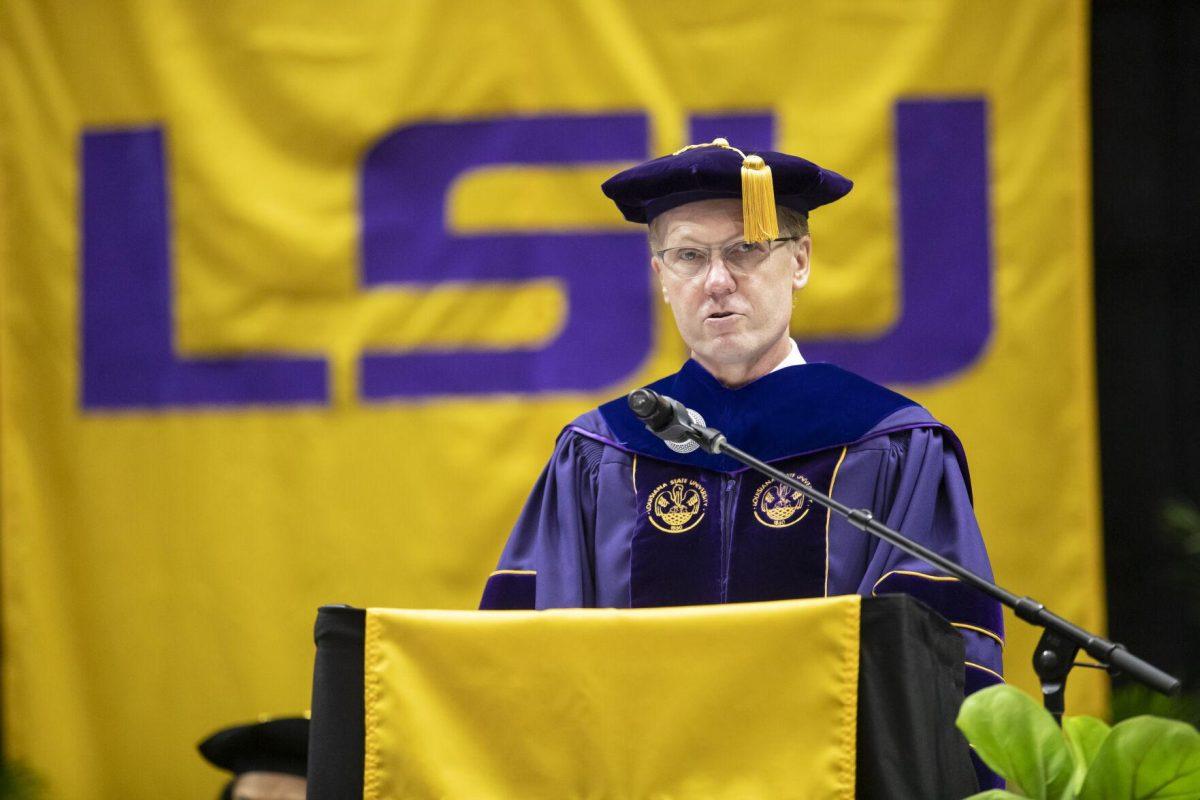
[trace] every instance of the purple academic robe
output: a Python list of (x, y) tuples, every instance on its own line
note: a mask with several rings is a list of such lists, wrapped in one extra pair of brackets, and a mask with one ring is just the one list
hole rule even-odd
[[(864, 533), (783, 486), (746, 470), (725, 456), (676, 452), (644, 429), (621, 397), (579, 417), (561, 433), (550, 461), (533, 490), (484, 591), (481, 608), (636, 607), (757, 601), (857, 593), (863, 596), (902, 592), (917, 597), (945, 617), (964, 636), (966, 693), (1001, 681), (1003, 626), (1000, 605), (890, 545)], [(741, 447), (852, 507), (865, 508), (890, 527), (990, 579), (990, 565), (974, 513), (965, 456), (954, 434), (911, 400), (829, 364), (806, 364), (779, 369), (738, 390), (726, 389), (694, 361), (650, 387), (680, 401)], [(985, 772), (980, 784), (996, 785)]]

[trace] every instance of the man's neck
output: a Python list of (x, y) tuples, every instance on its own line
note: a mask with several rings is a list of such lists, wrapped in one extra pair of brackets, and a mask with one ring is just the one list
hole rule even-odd
[(740, 388), (768, 374), (790, 354), (793, 344), (791, 339), (785, 336), (751, 363), (744, 362), (729, 364), (710, 363), (693, 352), (691, 357), (724, 386), (733, 389)]

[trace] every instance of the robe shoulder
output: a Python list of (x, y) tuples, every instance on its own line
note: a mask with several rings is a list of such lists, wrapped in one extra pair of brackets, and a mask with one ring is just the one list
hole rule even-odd
[(621, 450), (632, 452), (618, 439), (616, 434), (608, 424), (600, 408), (595, 408), (577, 417), (563, 429), (559, 436), (560, 443), (564, 437), (575, 435)]
[[(688, 361), (679, 372), (650, 384), (648, 388), (673, 398), (702, 415), (706, 425), (720, 430), (731, 442), (769, 462), (837, 447), (852, 445), (877, 436), (920, 428), (947, 429), (914, 400), (831, 364), (806, 364), (781, 369), (735, 391), (724, 387), (694, 361)], [(634, 454), (729, 473), (741, 471), (742, 466), (726, 456), (714, 456), (700, 451), (677, 453), (648, 431), (629, 409), (623, 395), (576, 419), (567, 429)], [(956, 450), (958, 441), (950, 434)]]

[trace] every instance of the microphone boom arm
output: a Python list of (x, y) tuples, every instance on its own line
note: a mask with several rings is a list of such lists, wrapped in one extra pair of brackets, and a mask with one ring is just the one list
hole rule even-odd
[(1083, 649), (1112, 675), (1123, 673), (1151, 688), (1165, 694), (1177, 694), (1180, 688), (1180, 680), (1129, 652), (1124, 646), (1094, 634), (1047, 609), (1043, 604), (1028, 596), (1019, 596), (881, 523), (866, 509), (854, 509), (799, 481), (731, 444), (720, 431), (691, 423), (685, 407), (677, 401), (648, 389), (640, 389), (630, 395), (630, 407), (655, 435), (662, 437), (664, 425), (654, 426), (653, 413), (672, 408), (669, 428), (673, 439), (680, 435), (697, 443), (704, 451), (714, 455), (725, 455), (763, 475), (785, 484), (819, 505), (844, 518), (854, 526), (939, 569), (1010, 608), (1021, 620), (1044, 629), (1035, 651), (1032, 665), (1041, 682), (1045, 706), (1061, 724), (1066, 680), (1078, 650)]

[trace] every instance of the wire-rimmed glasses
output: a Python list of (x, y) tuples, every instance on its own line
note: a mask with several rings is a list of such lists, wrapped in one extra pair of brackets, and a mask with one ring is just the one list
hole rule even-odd
[(764, 262), (771, 253), (775, 244), (781, 242), (794, 241), (800, 237), (783, 237), (762, 242), (750, 243), (742, 241), (719, 247), (709, 247), (689, 245), (658, 250), (655, 254), (667, 269), (681, 279), (689, 279), (707, 272), (712, 262), (712, 253), (720, 251), (722, 262), (731, 273), (744, 276), (752, 273)]

